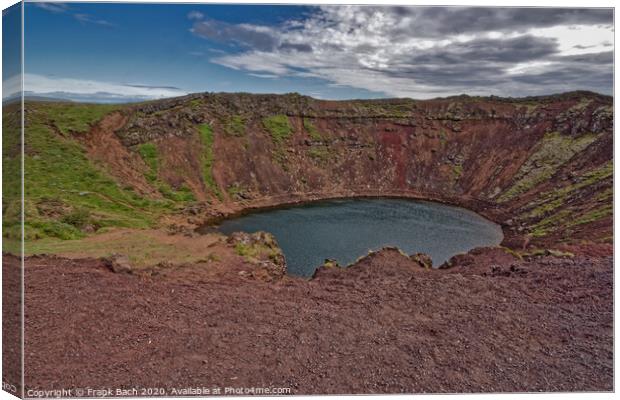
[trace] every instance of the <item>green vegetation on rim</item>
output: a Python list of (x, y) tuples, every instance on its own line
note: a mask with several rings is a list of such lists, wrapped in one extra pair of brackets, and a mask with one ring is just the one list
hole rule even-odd
[[(26, 223), (26, 239), (35, 239), (49, 236), (64, 239), (74, 239), (84, 236), (83, 232), (71, 222), (81, 225), (86, 218), (98, 227), (114, 226), (139, 227), (151, 227), (160, 215), (173, 205), (167, 202), (144, 199), (131, 190), (120, 186), (109, 176), (90, 161), (81, 145), (72, 139), (59, 136), (43, 122), (46, 113), (39, 111), (37, 115), (31, 115), (24, 137), (28, 144), (28, 152), (25, 158), (25, 196), (27, 204)], [(19, 219), (5, 214), (5, 225), (19, 224)]]
[(597, 221), (605, 217), (613, 214), (613, 204), (609, 203), (595, 208), (580, 216), (573, 221), (569, 222), (569, 226), (573, 226), (580, 225)]
[(531, 232), (534, 237), (541, 237), (559, 229), (567, 230), (572, 227), (596, 221), (612, 214), (613, 209), (608, 202), (614, 191), (610, 188), (603, 191), (597, 196), (597, 201), (604, 203), (595, 207), (589, 211), (582, 213), (569, 207), (559, 211), (555, 210), (568, 203), (571, 196), (579, 196), (579, 191), (589, 186), (601, 184), (604, 180), (609, 180), (610, 186), (613, 175), (613, 162), (609, 161), (603, 165), (593, 169), (576, 178), (577, 182), (549, 192), (542, 193), (534, 208), (526, 215), (531, 218), (543, 218), (531, 227)]
[(532, 227), (530, 232), (533, 237), (538, 237), (547, 236), (559, 227), (564, 221), (572, 216), (573, 211), (568, 209), (564, 209), (557, 212), (542, 220), (533, 226)]
[(406, 118), (411, 116), (411, 112), (415, 105), (415, 101), (407, 99), (400, 99), (396, 100), (377, 101), (361, 100), (353, 100), (349, 102), (356, 112), (363, 115), (399, 118)]
[(157, 148), (155, 144), (151, 142), (138, 145), (138, 152), (143, 160), (149, 168), (149, 172), (145, 176), (147, 180), (151, 183), (155, 182), (157, 179), (158, 167)]
[(584, 110), (591, 104), (593, 100), (591, 99), (583, 98), (579, 100), (579, 102), (572, 106), (569, 110), (570, 111), (580, 111)]
[(522, 102), (520, 103), (514, 103), (514, 106), (518, 108), (523, 107), (527, 108), (526, 109), (526, 115), (530, 115), (536, 111), (540, 104), (535, 102)]
[(308, 156), (314, 160), (318, 164), (323, 164), (329, 161), (332, 154), (332, 152), (328, 146), (324, 143), (326, 139), (325, 135), (318, 130), (310, 118), (303, 118), (304, 128), (314, 143), (315, 142), (322, 142), (322, 146), (314, 146), (308, 149)]
[(286, 115), (276, 115), (272, 116), (266, 117), (262, 119), (263, 125), (270, 134), (274, 143), (279, 144), (283, 142), (290, 137), (293, 131), (288, 118)]
[(170, 185), (164, 182), (158, 182), (157, 188), (164, 197), (175, 202), (192, 202), (197, 201), (191, 189), (185, 185), (181, 185), (179, 188), (175, 189), (171, 188)]
[(202, 103), (202, 99), (194, 99), (190, 101), (190, 107), (194, 110), (198, 108)]
[(303, 118), (303, 124), (305, 129), (308, 133), (311, 139), (315, 141), (320, 141), (324, 140), (324, 138), (322, 134), (318, 130), (310, 118)]
[(246, 122), (244, 118), (240, 115), (232, 115), (224, 124), (224, 129), (225, 133), (231, 136), (241, 136), (245, 135), (246, 126)]
[(48, 103), (45, 107), (50, 122), (54, 124), (63, 135), (85, 133), (97, 122), (105, 115), (117, 109), (118, 105), (98, 104), (83, 104), (61, 103)]
[(553, 132), (546, 134), (542, 140), (538, 143), (534, 152), (521, 167), (517, 175), (514, 185), (503, 193), (498, 199), (499, 202), (504, 202), (510, 200), (518, 195), (526, 192), (541, 183), (551, 178), (558, 168), (568, 161), (576, 154), (584, 149), (597, 139), (597, 135), (593, 134), (586, 134), (576, 138), (563, 135), (557, 132)]
[(89, 210), (85, 208), (76, 208), (68, 214), (63, 216), (60, 221), (66, 224), (71, 225), (79, 229), (85, 228), (88, 225), (97, 223), (93, 220), (92, 216)]
[(222, 198), (222, 194), (212, 174), (213, 167), (214, 155), (213, 151), (214, 135), (212, 128), (209, 124), (203, 124), (199, 126), (199, 135), (201, 143), (203, 147), (202, 156), (202, 174), (205, 185), (221, 200)]
[(195, 197), (190, 189), (183, 185), (175, 191), (165, 182), (158, 180), (159, 158), (157, 146), (153, 142), (149, 142), (138, 145), (138, 152), (143, 160), (149, 168), (149, 171), (145, 173), (145, 177), (149, 183), (155, 185), (161, 194), (168, 199), (177, 202), (188, 202), (195, 201)]
[(265, 117), (261, 120), (264, 127), (269, 133), (276, 147), (272, 152), (273, 160), (284, 169), (283, 170), (288, 171), (287, 161), (287, 157), (283, 144), (289, 138), (292, 133), (292, 129), (288, 117), (285, 115), (275, 115), (273, 116)]
[[(543, 216), (551, 212), (566, 203), (569, 196), (581, 189), (598, 183), (606, 179), (610, 179), (613, 175), (613, 162), (609, 161), (601, 166), (593, 169), (576, 178), (576, 182), (554, 190), (542, 193), (537, 201), (532, 204), (534, 206), (527, 215), (529, 218), (535, 218)], [(613, 191), (611, 188), (602, 192), (597, 196), (597, 200), (607, 200), (613, 196)]]
[[(83, 238), (87, 233), (108, 227), (146, 228), (155, 226), (159, 218), (180, 206), (177, 202), (193, 201), (194, 195), (186, 186), (173, 191), (167, 184), (157, 181), (158, 158), (156, 146), (152, 143), (141, 145), (137, 150), (149, 168), (149, 179), (155, 183), (167, 199), (151, 199), (143, 197), (131, 189), (118, 183), (104, 170), (89, 159), (83, 146), (71, 135), (86, 131), (108, 112), (115, 110), (114, 106), (43, 103), (28, 103), (27, 128), (24, 133), (27, 144), (25, 158), (25, 237), (31, 246), (33, 240), (47, 237), (66, 240)], [(19, 153), (11, 155), (16, 135), (4, 134), (3, 162), (5, 170), (4, 183), (14, 186), (10, 190), (6, 186), (3, 225), (5, 238), (19, 239), (21, 206), (19, 198), (20, 162)]]

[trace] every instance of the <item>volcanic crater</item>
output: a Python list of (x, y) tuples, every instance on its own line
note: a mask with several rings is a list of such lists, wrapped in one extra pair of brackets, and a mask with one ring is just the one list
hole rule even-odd
[[(421, 101), (407, 99), (324, 101), (296, 94), (272, 95), (205, 93), (139, 104), (106, 106), (62, 103), (27, 102), (25, 112), (25, 285), (26, 385), (31, 388), (74, 387), (150, 387), (166, 381), (170, 386), (290, 387), (293, 393), (360, 393), (612, 390), (613, 386), (613, 227), (613, 98), (589, 92), (573, 92), (550, 96), (522, 98), (460, 96)], [(275, 238), (267, 232), (223, 234), (203, 228), (254, 210), (319, 200), (363, 197), (390, 197), (433, 201), (467, 208), (500, 225), (505, 237), (499, 246), (475, 249), (455, 256), (434, 271), (426, 254), (406, 254), (393, 246), (369, 253), (345, 269), (326, 261), (309, 280), (286, 276), (286, 262)], [(12, 243), (18, 236), (18, 193), (5, 192), (4, 301), (18, 304), (19, 259)], [(5, 106), (5, 137), (3, 162), (9, 178), (18, 159), (18, 109)], [(5, 313), (5, 341), (18, 343), (19, 315)], [(5, 352), (5, 361), (17, 363), (17, 353)]]

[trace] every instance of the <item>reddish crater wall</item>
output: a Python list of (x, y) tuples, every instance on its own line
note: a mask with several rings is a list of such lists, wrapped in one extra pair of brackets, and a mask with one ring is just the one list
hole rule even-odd
[[(585, 92), (576, 92), (557, 96), (516, 99), (458, 97), (431, 101), (396, 100), (327, 102), (296, 95), (204, 94), (140, 105), (124, 111), (128, 123), (115, 134), (130, 151), (137, 143), (156, 142), (164, 162), (160, 175), (172, 185), (187, 184), (199, 199), (208, 201), (203, 210), (208, 217), (260, 206), (327, 197), (386, 195), (432, 199), (470, 207), (504, 225), (509, 246), (519, 246), (531, 241), (573, 241), (585, 238), (606, 241), (611, 237), (611, 178), (613, 117), (612, 98)], [(274, 116), (286, 116), (290, 130), (283, 140), (275, 139), (263, 121)], [(198, 130), (205, 124), (213, 130), (213, 146), (208, 150), (199, 141)], [(206, 150), (213, 153), (210, 171), (201, 170), (201, 162)], [(204, 173), (211, 174), (216, 187), (204, 183)], [(231, 123), (235, 118), (242, 129), (233, 132)]]

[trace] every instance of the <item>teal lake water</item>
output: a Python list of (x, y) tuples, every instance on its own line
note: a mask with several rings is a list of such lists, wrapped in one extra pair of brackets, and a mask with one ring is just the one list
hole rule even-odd
[(337, 260), (340, 265), (348, 265), (371, 250), (377, 250), (385, 246), (397, 246), (408, 254), (422, 252), (432, 256), (434, 266), (438, 266), (453, 256), (476, 247), (498, 245), (504, 236), (498, 225), (468, 210), (431, 202), (381, 198), (377, 199), (359, 199), (331, 200), (284, 208), (260, 211), (224, 221), (218, 229), (226, 235), (236, 231), (254, 232), (262, 230), (273, 234), (285, 255), (289, 274), (308, 278), (328, 258)]

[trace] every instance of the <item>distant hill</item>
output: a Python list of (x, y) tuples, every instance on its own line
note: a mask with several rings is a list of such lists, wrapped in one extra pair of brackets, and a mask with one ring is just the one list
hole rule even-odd
[[(52, 102), (73, 102), (72, 100), (61, 98), (41, 96), (29, 95), (24, 96), (24, 101), (29, 101)], [(21, 101), (21, 96), (17, 95), (18, 96), (12, 96), (2, 100), (3, 104), (12, 104)]]

